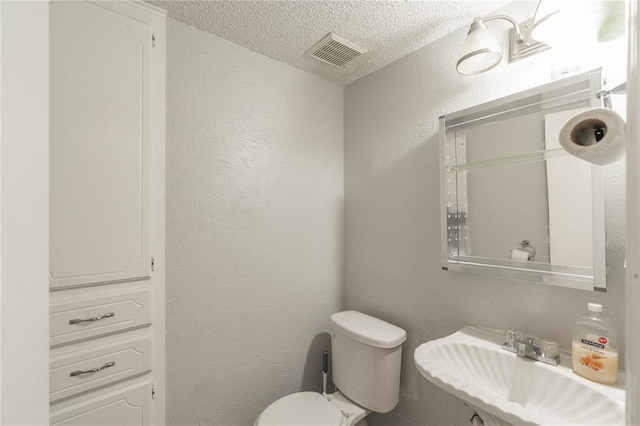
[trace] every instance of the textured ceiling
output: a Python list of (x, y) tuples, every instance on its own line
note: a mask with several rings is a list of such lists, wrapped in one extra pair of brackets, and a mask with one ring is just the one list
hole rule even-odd
[[(503, 0), (483, 1), (364, 1), (205, 1), (149, 0), (148, 2), (167, 10), (170, 18), (214, 34), (269, 57), (317, 75), (339, 85), (344, 86), (422, 47), (456, 29), (470, 24), (473, 17), (489, 13), (508, 2)], [(367, 49), (367, 53), (342, 68), (336, 68), (304, 54), (308, 49), (327, 34), (332, 31)]]

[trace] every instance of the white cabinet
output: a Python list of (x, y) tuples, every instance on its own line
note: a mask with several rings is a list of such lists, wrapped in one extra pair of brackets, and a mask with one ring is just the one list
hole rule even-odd
[(150, 335), (143, 335), (125, 338), (101, 339), (80, 343), (51, 351), (50, 370), (50, 400), (54, 401), (71, 396), (131, 377), (151, 370), (150, 351)]
[(165, 40), (166, 12), (141, 1), (73, 1), (53, 0), (50, 4), (50, 378), (51, 425), (141, 425), (164, 424), (164, 269), (165, 119)]
[(50, 313), (50, 346), (57, 346), (63, 344), (87, 339), (130, 329), (142, 327), (149, 325), (151, 321), (150, 305), (151, 289), (142, 289), (130, 291), (125, 290), (116, 292), (112, 291), (106, 293), (90, 291), (88, 295), (80, 297), (57, 298), (56, 300), (51, 300)]
[(150, 197), (151, 101), (152, 82), (150, 72), (151, 58), (154, 42), (154, 29), (150, 23), (131, 15), (138, 9), (117, 2), (53, 1), (50, 12), (50, 107), (50, 280), (52, 288), (149, 278), (151, 265), (150, 242)]
[(50, 424), (54, 426), (115, 426), (132, 426), (153, 424), (150, 420), (151, 382), (147, 379), (130, 382), (123, 386), (115, 386), (105, 392), (98, 392), (88, 393), (60, 404), (52, 410)]

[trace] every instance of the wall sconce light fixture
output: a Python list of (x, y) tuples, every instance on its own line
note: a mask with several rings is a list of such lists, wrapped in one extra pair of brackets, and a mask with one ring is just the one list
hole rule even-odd
[(552, 18), (560, 13), (558, 8), (548, 7), (552, 2), (549, 0), (545, 1), (545, 7), (541, 7), (543, 0), (539, 0), (533, 17), (519, 23), (509, 16), (505, 15), (498, 15), (475, 18), (461, 48), (460, 56), (456, 68), (459, 73), (465, 75), (472, 75), (481, 73), (492, 69), (502, 61), (503, 53), (498, 41), (484, 23), (494, 20), (505, 20), (512, 24), (510, 35), (510, 45), (508, 62), (511, 63), (551, 48), (540, 37), (550, 32), (545, 30), (551, 25)]

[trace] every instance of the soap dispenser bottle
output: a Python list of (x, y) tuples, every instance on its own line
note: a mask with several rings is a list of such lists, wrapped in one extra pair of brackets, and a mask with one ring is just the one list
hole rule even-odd
[(572, 356), (573, 371), (586, 378), (604, 384), (615, 384), (617, 378), (618, 366), (617, 338), (613, 323), (606, 317), (602, 315), (602, 304), (588, 303), (588, 313), (577, 319), (573, 335)]

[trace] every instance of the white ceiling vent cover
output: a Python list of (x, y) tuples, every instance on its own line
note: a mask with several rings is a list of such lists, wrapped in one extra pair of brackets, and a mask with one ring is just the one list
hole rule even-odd
[(367, 52), (367, 50), (344, 38), (334, 33), (329, 34), (309, 49), (306, 53), (313, 57), (327, 63), (341, 68), (354, 59)]

